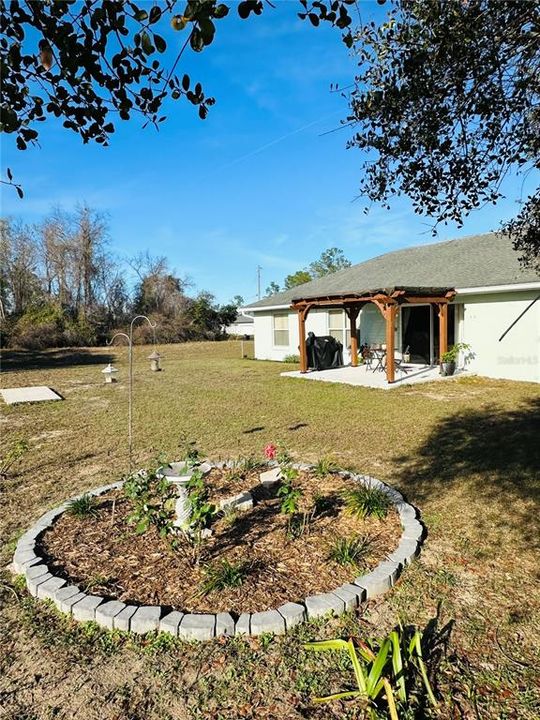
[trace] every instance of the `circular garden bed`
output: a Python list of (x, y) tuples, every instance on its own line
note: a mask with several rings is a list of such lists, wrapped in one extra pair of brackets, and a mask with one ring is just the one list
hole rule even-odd
[[(314, 467), (287, 462), (268, 476), (268, 465), (246, 461), (210, 466), (192, 494), (200, 493), (189, 528), (174, 527), (174, 490), (160, 475), (136, 474), (134, 484), (116, 484), (73, 499), (44, 518), (21, 539), (14, 558), (16, 569), (26, 573), (28, 587), (35, 595), (52, 599), (60, 609), (79, 619), (94, 619), (109, 627), (139, 631), (159, 629), (203, 640), (219, 634), (282, 632), (303, 619), (354, 608), (363, 600), (385, 591), (418, 550), (423, 530), (414, 510), (396, 491), (372, 478), (335, 471), (322, 463)], [(202, 521), (196, 526), (197, 508), (203, 508)]]

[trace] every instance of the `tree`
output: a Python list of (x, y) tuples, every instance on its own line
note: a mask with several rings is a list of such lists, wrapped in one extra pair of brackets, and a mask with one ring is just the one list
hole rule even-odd
[(245, 303), (244, 297), (240, 295), (235, 295), (232, 299), (231, 303), (230, 304), (235, 307), (238, 308), (238, 307), (242, 307)]
[(351, 262), (345, 257), (343, 251), (335, 246), (322, 252), (320, 258), (309, 265), (309, 273), (312, 278), (319, 278), (340, 270), (351, 266)]
[[(54, 2), (36, 2), (32, 0), (0, 0), (0, 57), (2, 68), (2, 131), (15, 134), (18, 148), (23, 150), (39, 138), (39, 122), (51, 116), (61, 118), (65, 127), (79, 134), (84, 142), (93, 141), (106, 145), (115, 129), (115, 119), (129, 120), (135, 113), (141, 115), (146, 122), (158, 126), (164, 119), (162, 108), (166, 99), (186, 99), (197, 107), (199, 116), (204, 120), (215, 99), (206, 96), (200, 83), (193, 83), (186, 73), (180, 78), (175, 72), (187, 48), (197, 53), (213, 43), (217, 22), (228, 15), (230, 7), (215, 0), (163, 0), (155, 3), (108, 0), (97, 2), (93, 0), (58, 0)], [(308, 10), (307, 1), (299, 0), (301, 7), (307, 10), (299, 15), (317, 26), (322, 19), (344, 29), (352, 22), (346, 7), (355, 0), (330, 0), (316, 3)], [(245, 0), (234, 5), (241, 19), (261, 14), (265, 6), (275, 7), (268, 0)], [(175, 58), (170, 66), (165, 66), (161, 59), (168, 48), (164, 29), (170, 27), (178, 33)], [(9, 184), (15, 185), (9, 172)]]
[(287, 276), (284, 281), (284, 288), (287, 289), (303, 284), (312, 280), (311, 274), (306, 270), (299, 270), (294, 273)]
[[(452, 220), (460, 224), (470, 211), (487, 203), (496, 203), (501, 196), (500, 184), (512, 167), (523, 172), (531, 168), (540, 169), (540, 4), (534, 0), (450, 0), (430, 3), (423, 0), (394, 0), (385, 23), (364, 25), (354, 36), (354, 47), (360, 66), (350, 98), (349, 122), (355, 129), (349, 145), (365, 152), (360, 195), (387, 206), (392, 196), (403, 193), (411, 198), (415, 212), (433, 217), (436, 224)], [(540, 191), (538, 187), (523, 204), (521, 212), (506, 228), (525, 262), (540, 267)]]
[(280, 292), (281, 290), (280, 286), (274, 281), (272, 281), (266, 289), (265, 292), (265, 297), (268, 297), (275, 294)]

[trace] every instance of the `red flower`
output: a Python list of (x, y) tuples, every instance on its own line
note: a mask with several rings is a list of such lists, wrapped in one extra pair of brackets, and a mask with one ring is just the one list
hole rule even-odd
[(270, 443), (271, 444), (266, 445), (264, 449), (264, 454), (267, 459), (272, 460), (276, 457), (277, 452), (277, 448), (274, 444)]

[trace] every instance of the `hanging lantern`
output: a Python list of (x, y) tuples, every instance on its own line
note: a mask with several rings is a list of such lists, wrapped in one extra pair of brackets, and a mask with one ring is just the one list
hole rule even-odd
[(104, 382), (109, 384), (110, 383), (116, 382), (116, 378), (113, 375), (119, 371), (110, 363), (101, 371), (104, 374), (105, 380)]
[(148, 358), (151, 362), (150, 363), (150, 367), (151, 371), (159, 371), (161, 370), (160, 361), (161, 356), (158, 352), (154, 350), (148, 357), (147, 360)]

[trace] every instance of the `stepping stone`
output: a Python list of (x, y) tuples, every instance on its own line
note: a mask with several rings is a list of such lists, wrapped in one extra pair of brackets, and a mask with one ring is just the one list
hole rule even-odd
[(253, 508), (253, 499), (251, 493), (247, 491), (238, 494), (221, 500), (219, 504), (220, 510), (231, 509), (239, 511), (246, 511)]
[(280, 481), (281, 469), (278, 467), (271, 469), (259, 474), (260, 483), (265, 487), (271, 487)]
[(178, 630), (179, 637), (188, 640), (195, 640), (202, 641), (209, 640), (215, 637), (216, 621), (216, 616), (213, 614), (187, 614), (183, 618)]
[(28, 386), (30, 387), (11, 388), (0, 390), (0, 392), (6, 404), (10, 405), (20, 403), (36, 402), (56, 400), (62, 400), (63, 398), (51, 389), (45, 386)]

